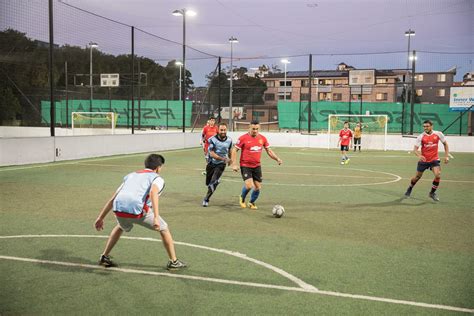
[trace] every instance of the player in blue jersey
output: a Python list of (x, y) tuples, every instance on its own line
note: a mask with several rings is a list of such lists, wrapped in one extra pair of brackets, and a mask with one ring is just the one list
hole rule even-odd
[(218, 134), (212, 137), (208, 140), (209, 146), (209, 150), (208, 152), (209, 156), (208, 163), (206, 167), (206, 185), (208, 189), (207, 193), (203, 200), (202, 204), (203, 208), (208, 206), (210, 198), (215, 191), (219, 183), (226, 166), (232, 163), (230, 156), (232, 145), (232, 139), (227, 136), (227, 124), (223, 122), (218, 125)]
[(159, 215), (159, 197), (165, 186), (164, 181), (159, 174), (164, 164), (165, 160), (163, 156), (156, 154), (150, 154), (145, 161), (145, 169), (131, 173), (124, 177), (123, 182), (103, 208), (95, 222), (94, 226), (99, 231), (104, 228), (104, 218), (112, 209), (118, 223), (112, 231), (107, 242), (105, 249), (100, 257), (99, 264), (106, 267), (113, 267), (117, 265), (111, 260), (109, 255), (115, 245), (120, 238), (123, 232), (128, 232), (132, 229), (134, 224), (140, 225), (159, 232), (165, 248), (169, 257), (169, 261), (167, 265), (167, 270), (173, 270), (186, 267), (186, 264), (177, 259), (173, 240), (167, 224)]

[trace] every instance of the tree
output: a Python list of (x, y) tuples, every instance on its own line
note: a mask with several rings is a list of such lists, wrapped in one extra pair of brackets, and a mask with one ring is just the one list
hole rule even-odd
[(0, 122), (6, 121), (10, 121), (16, 119), (18, 115), (22, 113), (22, 109), (18, 100), (12, 91), (10, 87), (2, 87), (0, 91)]

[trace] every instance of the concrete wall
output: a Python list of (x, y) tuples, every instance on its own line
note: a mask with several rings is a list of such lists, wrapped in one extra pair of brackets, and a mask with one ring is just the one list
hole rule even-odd
[[(0, 166), (39, 163), (105, 156), (177, 149), (199, 147), (200, 133), (159, 133), (155, 132), (149, 134), (119, 135), (73, 136), (41, 137), (9, 138), (0, 138)], [(272, 146), (279, 147), (328, 148), (328, 139), (327, 134), (305, 135), (294, 133), (263, 133), (268, 139)], [(474, 153), (474, 138), (466, 136), (451, 136), (447, 138), (451, 152), (469, 152)], [(387, 150), (402, 150), (411, 151), (415, 142), (415, 138), (402, 137), (398, 135), (387, 135)], [(383, 136), (377, 135), (363, 135), (363, 148), (380, 148)], [(240, 132), (228, 133), (235, 140), (244, 133)], [(330, 143), (331, 148), (335, 148), (338, 139), (335, 143)]]
[(0, 138), (0, 166), (50, 162), (124, 154), (167, 150), (198, 147), (199, 143), (200, 133), (155, 133), (151, 134), (133, 135), (109, 135), (87, 136), (72, 136), (16, 138)]

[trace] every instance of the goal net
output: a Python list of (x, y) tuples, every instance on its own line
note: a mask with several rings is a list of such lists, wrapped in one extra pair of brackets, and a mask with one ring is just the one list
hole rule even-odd
[(79, 134), (114, 134), (117, 121), (118, 117), (118, 114), (111, 112), (71, 112), (71, 123), (72, 131), (74, 135)]
[[(388, 115), (343, 115), (337, 114), (337, 115), (328, 115), (328, 149), (332, 148), (336, 148), (339, 140), (339, 131), (344, 128), (344, 122), (349, 122), (349, 127), (354, 135), (357, 123), (359, 123), (361, 127), (361, 143), (360, 145), (362, 149), (386, 150), (388, 146), (386, 146), (388, 126)], [(352, 148), (350, 148), (352, 151), (354, 145), (352, 140)]]

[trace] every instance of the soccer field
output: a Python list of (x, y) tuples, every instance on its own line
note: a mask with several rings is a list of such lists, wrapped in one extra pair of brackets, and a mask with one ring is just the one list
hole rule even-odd
[[(143, 168), (144, 154), (108, 157), (38, 165), (0, 167), (1, 228), (0, 237), (0, 314), (193, 314), (197, 315), (258, 314), (349, 315), (454, 314), (474, 312), (474, 154), (456, 153), (448, 165), (443, 165), (438, 204), (427, 197), (434, 176), (428, 171), (415, 187), (411, 199), (402, 198), (416, 167), (416, 157), (406, 152), (350, 152), (350, 165), (339, 165), (339, 151), (317, 149), (273, 148), (284, 162), (280, 167), (264, 154), (262, 165), (264, 180), (257, 211), (239, 208), (238, 197), (243, 183), (239, 174), (226, 169), (222, 180), (207, 209), (200, 205), (207, 189), (204, 184), (202, 149), (163, 152), (166, 162), (162, 175), (166, 182), (166, 188), (160, 199), (160, 214), (168, 222), (175, 241), (178, 257), (190, 265), (186, 270), (170, 273), (164, 268), (168, 258), (157, 233), (136, 226), (119, 241), (112, 254), (119, 267), (108, 269), (98, 266), (97, 261), (115, 221), (111, 213), (107, 218), (104, 231), (96, 233), (93, 223), (103, 205), (120, 184), (125, 174)], [(280, 219), (272, 217), (271, 210), (274, 204), (283, 204), (287, 213)]]

